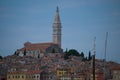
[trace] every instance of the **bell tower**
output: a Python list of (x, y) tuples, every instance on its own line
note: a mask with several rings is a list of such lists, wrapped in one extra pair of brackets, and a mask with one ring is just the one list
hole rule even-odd
[(58, 45), (61, 49), (61, 27), (62, 29), (61, 24), (59, 13), (59, 9), (57, 5), (56, 14), (54, 19), (53, 28), (53, 43), (58, 44)]

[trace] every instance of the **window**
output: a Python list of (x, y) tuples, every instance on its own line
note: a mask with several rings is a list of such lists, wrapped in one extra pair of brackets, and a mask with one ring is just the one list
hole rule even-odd
[(35, 79), (35, 76), (34, 77)]
[(7, 77), (10, 79), (10, 76)]
[(61, 74), (61, 72), (58, 73)]
[(36, 77), (39, 78), (39, 76)]
[(24, 78), (24, 76), (21, 77)]

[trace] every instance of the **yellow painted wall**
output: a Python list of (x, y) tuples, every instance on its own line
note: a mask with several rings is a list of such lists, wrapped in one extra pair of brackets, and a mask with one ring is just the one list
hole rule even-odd
[(66, 74), (66, 71), (64, 70), (57, 70), (57, 75), (58, 77), (62, 76)]

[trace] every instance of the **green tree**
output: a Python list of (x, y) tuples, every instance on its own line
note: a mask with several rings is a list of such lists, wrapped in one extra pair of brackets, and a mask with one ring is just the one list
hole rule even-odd
[(23, 53), (24, 55), (25, 57), (26, 55), (26, 48)]
[(66, 47), (66, 51), (63, 53), (68, 53), (68, 49)]
[(80, 56), (79, 52), (78, 51), (74, 49), (70, 49), (68, 52), (67, 49), (66, 49), (64, 57), (64, 59), (68, 59), (70, 55), (71, 56)]
[(76, 56), (80, 56), (79, 52), (78, 51), (74, 49), (70, 49), (68, 52), (69, 57), (71, 55)]
[(4, 59), (3, 58), (0, 54), (0, 59)]
[(86, 55), (85, 60), (86, 62), (88, 59)]
[(91, 60), (92, 58), (90, 50), (89, 53), (88, 60)]
[(53, 47), (52, 52), (53, 53), (55, 53), (55, 49)]
[(14, 53), (14, 55), (20, 56), (19, 55), (19, 53), (17, 49)]
[(84, 57), (84, 54), (85, 53), (81, 52), (81, 57), (85, 58)]
[(67, 53), (65, 53), (64, 57), (65, 61), (67, 59), (69, 59), (69, 57)]
[(88, 60), (87, 56), (83, 58), (82, 61), (88, 61)]
[(58, 53), (59, 52), (58, 48), (53, 48), (52, 51), (52, 53)]
[(16, 51), (15, 50), (14, 55), (17, 55)]
[(38, 54), (38, 58), (40, 58), (40, 54)]

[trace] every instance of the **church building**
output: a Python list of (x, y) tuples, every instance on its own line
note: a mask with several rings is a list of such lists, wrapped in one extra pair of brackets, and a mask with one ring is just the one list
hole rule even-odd
[(52, 33), (53, 37), (53, 41), (52, 42), (40, 43), (35, 43), (27, 42), (25, 43), (23, 48), (17, 50), (16, 53), (17, 55), (22, 56), (28, 56), (37, 57), (41, 57), (45, 54), (50, 53), (62, 53), (63, 51), (61, 47), (61, 27), (62, 29), (61, 24), (59, 13), (59, 9), (57, 6), (56, 13), (53, 24), (53, 35)]

